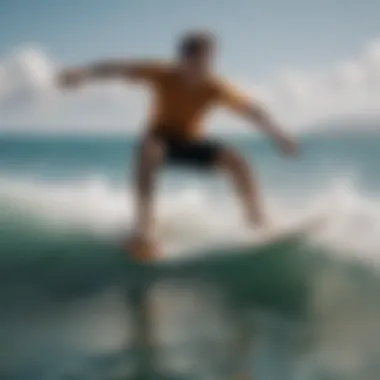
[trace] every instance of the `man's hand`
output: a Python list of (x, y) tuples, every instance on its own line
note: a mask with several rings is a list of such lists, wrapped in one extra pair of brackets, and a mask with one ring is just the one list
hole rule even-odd
[(278, 136), (276, 140), (277, 144), (284, 154), (291, 156), (295, 156), (298, 152), (298, 145), (296, 141), (291, 137), (286, 135), (280, 135), (282, 136)]
[(274, 122), (266, 110), (260, 104), (256, 103), (250, 103), (243, 107), (243, 113), (251, 122), (260, 127), (262, 131), (266, 132), (274, 141), (282, 152), (287, 155), (292, 156), (296, 155), (298, 151), (297, 143), (291, 136), (283, 132), (282, 130), (276, 122)]
[(58, 84), (62, 87), (77, 87), (83, 83), (83, 82), (86, 78), (85, 71), (80, 69), (69, 69), (61, 72), (58, 77)]

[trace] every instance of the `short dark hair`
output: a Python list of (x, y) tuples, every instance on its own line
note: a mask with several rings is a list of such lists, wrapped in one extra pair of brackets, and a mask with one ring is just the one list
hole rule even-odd
[(203, 54), (212, 51), (215, 47), (215, 38), (213, 34), (209, 32), (205, 31), (196, 31), (194, 32), (189, 32), (183, 35), (179, 41), (178, 50), (178, 54), (180, 58), (189, 58)]

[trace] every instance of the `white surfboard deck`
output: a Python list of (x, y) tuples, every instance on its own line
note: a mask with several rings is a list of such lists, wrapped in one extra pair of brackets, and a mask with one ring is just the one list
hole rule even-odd
[(227, 241), (205, 244), (194, 244), (188, 247), (173, 250), (163, 248), (164, 256), (157, 261), (162, 262), (174, 260), (178, 260), (186, 262), (203, 255), (218, 251), (222, 254), (225, 252), (244, 253), (253, 254), (262, 248), (271, 245), (280, 244), (284, 242), (307, 238), (312, 233), (323, 227), (327, 222), (326, 216), (322, 215), (315, 215), (305, 217), (293, 222), (280, 224), (275, 227), (260, 231), (254, 231), (250, 234), (233, 241)]
[(315, 216), (310, 216), (295, 222), (288, 224), (282, 225), (266, 230), (261, 231), (253, 238), (252, 243), (260, 245), (263, 244), (270, 244), (275, 242), (300, 237), (300, 238), (305, 237), (310, 233), (322, 227), (327, 222), (326, 217), (321, 215)]

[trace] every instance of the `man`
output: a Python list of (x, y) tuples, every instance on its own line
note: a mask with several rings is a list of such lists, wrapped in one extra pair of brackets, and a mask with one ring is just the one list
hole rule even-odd
[(178, 60), (169, 63), (157, 62), (145, 62), (123, 60), (102, 62), (81, 68), (64, 70), (60, 76), (60, 83), (65, 86), (75, 86), (95, 79), (118, 78), (125, 80), (136, 80), (149, 86), (155, 96), (154, 104), (146, 131), (140, 145), (137, 160), (136, 176), (137, 234), (133, 242), (134, 251), (138, 254), (149, 258), (157, 252), (153, 243), (154, 229), (152, 205), (153, 188), (155, 175), (163, 164), (187, 165), (203, 169), (222, 169), (229, 175), (235, 186), (247, 215), (247, 221), (257, 227), (264, 227), (267, 221), (262, 206), (257, 181), (253, 179), (247, 162), (235, 149), (205, 138), (202, 122), (207, 112), (219, 105), (230, 109), (250, 122), (255, 124), (272, 137), (285, 154), (292, 154), (296, 153), (296, 143), (280, 130), (267, 113), (258, 103), (249, 99), (213, 72), (213, 62), (216, 46), (212, 35), (202, 32), (195, 32), (184, 35), (178, 46)]

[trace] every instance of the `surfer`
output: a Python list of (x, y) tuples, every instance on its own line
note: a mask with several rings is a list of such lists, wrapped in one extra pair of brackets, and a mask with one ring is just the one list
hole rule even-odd
[(214, 73), (214, 61), (216, 50), (216, 40), (209, 32), (198, 31), (185, 34), (179, 41), (176, 59), (172, 62), (128, 60), (109, 60), (78, 68), (70, 68), (60, 72), (59, 81), (62, 86), (77, 86), (92, 80), (114, 78), (137, 81), (146, 84), (152, 91), (155, 97), (147, 128), (139, 145), (135, 175), (137, 218), (137, 232), (133, 242), (138, 254), (149, 258), (157, 250), (153, 240), (154, 232), (154, 220), (152, 200), (155, 177), (162, 164), (170, 164), (194, 167), (204, 169), (223, 170), (229, 175), (246, 212), (247, 221), (255, 227), (264, 227), (267, 221), (260, 195), (258, 183), (245, 159), (236, 149), (205, 137), (203, 121), (208, 112), (217, 106), (228, 108), (268, 134), (285, 154), (294, 155), (297, 149), (295, 141), (281, 130), (258, 101), (251, 99), (228, 82)]

